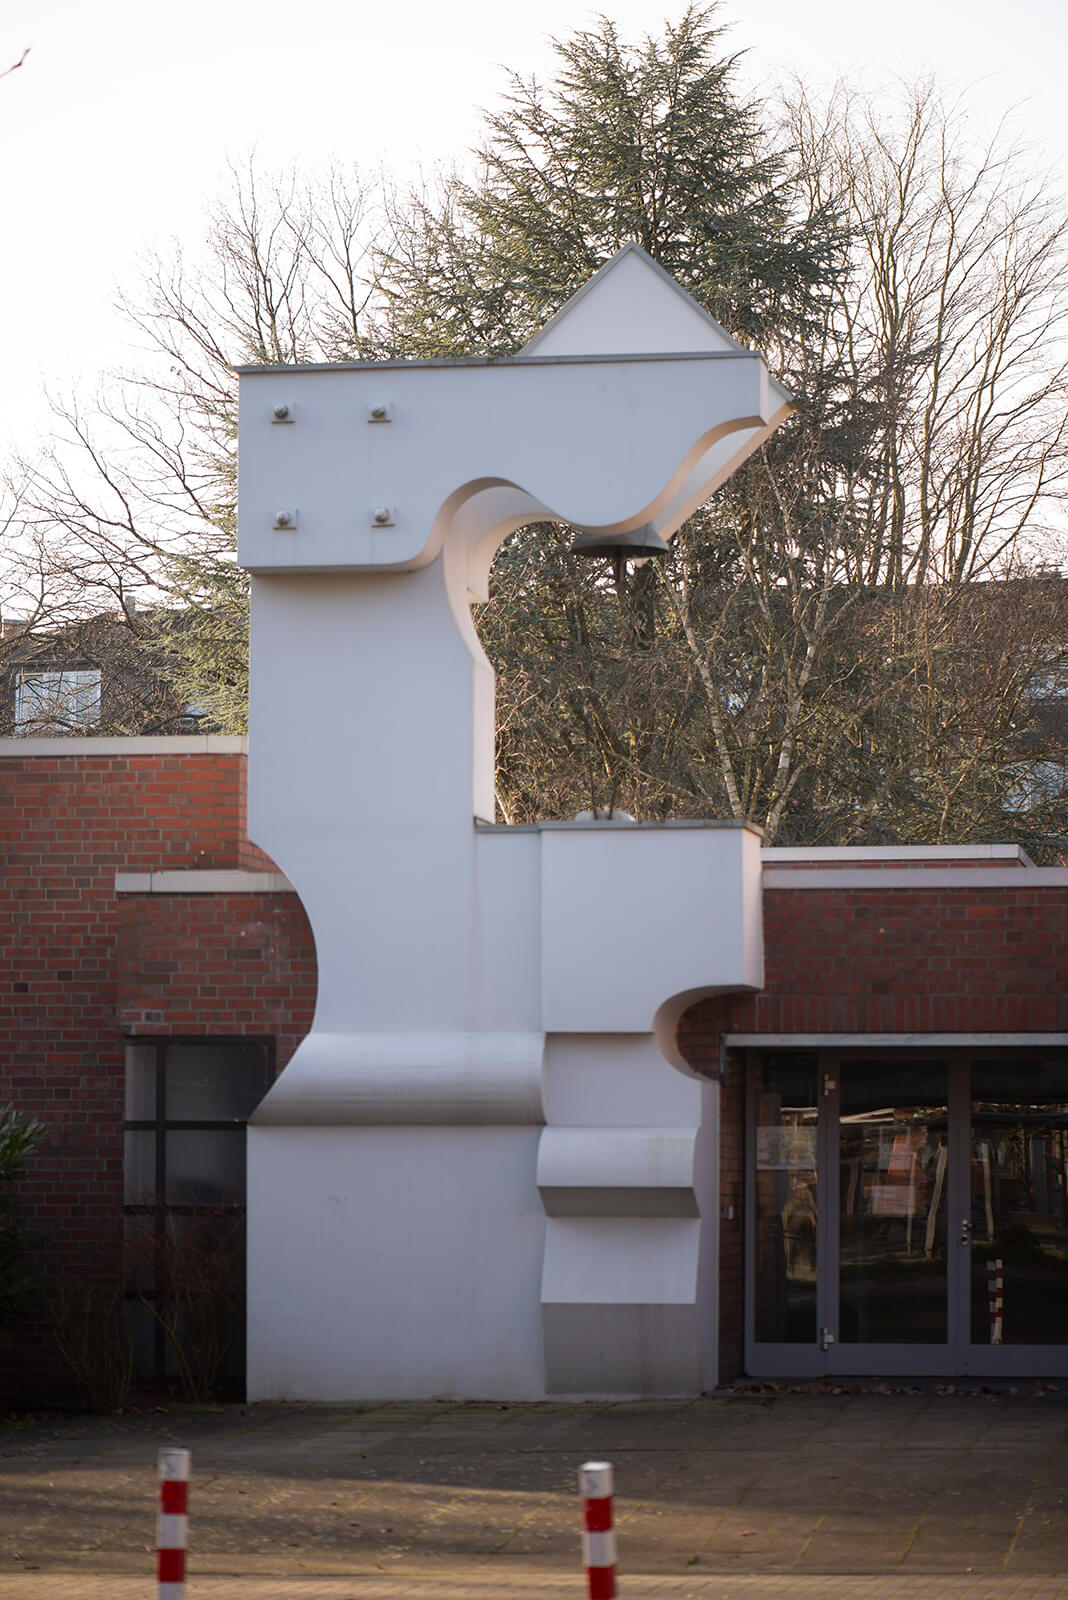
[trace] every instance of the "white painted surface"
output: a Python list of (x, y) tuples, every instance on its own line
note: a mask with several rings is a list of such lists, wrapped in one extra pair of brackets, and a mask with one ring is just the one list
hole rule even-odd
[(545, 1029), (555, 1032), (651, 1032), (659, 1007), (673, 995), (718, 987), (729, 989), (758, 988), (763, 980), (762, 944), (753, 935), (759, 928), (760, 869), (758, 851), (745, 845), (756, 837), (742, 829), (696, 831), (605, 827), (586, 834), (579, 830), (547, 831), (542, 834), (542, 921), (543, 927), (542, 1012)]
[(545, 1222), (533, 1180), (537, 1129), (507, 1128), (255, 1128), (250, 1128), (248, 1154), (249, 1250), (248, 1362), (250, 1394), (259, 1399), (304, 1399), (508, 1396), (537, 1399), (543, 1392), (538, 1288)]
[[(691, 1392), (702, 1385), (702, 1237), (698, 1195), (708, 1163), (700, 1086), (668, 1066), (675, 1012), (686, 998), (762, 982), (759, 836), (741, 827), (564, 826), (508, 831), (476, 824), (493, 820), (493, 679), (468, 613), (499, 543), (512, 528), (552, 514), (607, 534), (652, 520), (666, 534), (773, 427), (785, 404), (759, 357), (733, 349), (646, 257), (632, 251), (581, 298), (582, 317), (618, 324), (615, 351), (491, 363), (422, 363), (250, 372), (241, 379), (239, 557), (252, 571), (249, 832), (298, 889), (316, 940), (320, 983), (313, 1027), (249, 1126), (249, 1396), (332, 1400), (407, 1395), (533, 1396), (575, 1383), (641, 1392)], [(696, 354), (620, 355), (648, 313), (650, 329), (673, 317), (711, 341)], [(547, 1219), (536, 1188), (540, 1123), (548, 1110), (542, 1169), (561, 1214)], [(609, 1378), (600, 1363), (621, 1325), (601, 1309), (629, 1306)], [(390, 422), (368, 424), (369, 405), (387, 403)], [(276, 404), (291, 406), (292, 425), (272, 425)], [(373, 507), (389, 507), (388, 526), (372, 527)], [(281, 507), (296, 526), (274, 526)]]
[(696, 1128), (653, 1127), (642, 1129), (576, 1127), (546, 1127), (538, 1144), (537, 1183), (548, 1216), (695, 1215)]
[(316, 1030), (303, 1043), (297, 1060), (283, 1072), (255, 1114), (257, 1126), (426, 1125), (542, 1125), (542, 1034), (518, 1032), (335, 1033)]
[(547, 1123), (570, 1127), (591, 1127), (642, 1128), (670, 1125), (688, 1128), (697, 1126), (700, 1119), (700, 1084), (678, 1072), (664, 1071), (664, 1060), (651, 1033), (587, 1035), (577, 1034), (550, 1034), (546, 1040), (544, 1064), (544, 1108)]
[(657, 1304), (693, 1306), (697, 1291), (697, 1266), (700, 1224), (697, 1219), (653, 1218), (567, 1218), (555, 1218), (547, 1234), (542, 1299), (553, 1304)]
[(474, 860), (474, 920), (479, 953), (472, 976), (473, 1004), (484, 1027), (497, 1030), (512, 1027), (542, 1031), (539, 978), (542, 958), (542, 935), (540, 909), (540, 874), (541, 838), (536, 830), (476, 829)]
[[(693, 359), (685, 356), (604, 359), (587, 363), (528, 359), (449, 367), (416, 363), (384, 373), (376, 366), (313, 370), (252, 370), (242, 376), (239, 560), (253, 572), (406, 568), (431, 561), (448, 541), (466, 580), (484, 538), (494, 550), (511, 526), (552, 517), (603, 532), (650, 522), (674, 532), (663, 520), (704, 455), (722, 440), (736, 436), (740, 461), (773, 424), (766, 369), (758, 356), (740, 352)], [(368, 425), (365, 412), (385, 392), (396, 418), (389, 425)], [(298, 420), (284, 429), (271, 424), (271, 412), (279, 402), (291, 405)], [(377, 529), (371, 520), (375, 506), (391, 507), (392, 525)], [(275, 528), (279, 507), (296, 516), (295, 529)], [(472, 577), (469, 585), (477, 594), (483, 579)], [(728, 464), (717, 456), (717, 473)]]
[[(636, 244), (627, 244), (525, 345), (523, 354), (547, 357), (619, 353), (621, 335), (626, 341), (625, 348), (632, 353), (689, 352), (736, 353), (743, 347)], [(641, 305), (641, 317), (634, 316), (636, 303)]]

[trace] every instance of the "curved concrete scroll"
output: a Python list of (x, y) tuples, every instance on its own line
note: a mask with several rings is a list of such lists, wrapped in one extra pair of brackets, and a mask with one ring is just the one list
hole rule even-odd
[(250, 1120), (255, 1126), (424, 1125), (540, 1125), (544, 1121), (541, 1096), (543, 1036), (535, 1033), (435, 1033), (353, 1035), (312, 1032)]

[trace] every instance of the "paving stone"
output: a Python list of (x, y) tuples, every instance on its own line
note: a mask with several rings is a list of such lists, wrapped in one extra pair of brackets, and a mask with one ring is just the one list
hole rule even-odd
[(152, 1590), (156, 1450), (181, 1443), (193, 1450), (189, 1600), (476, 1600), (505, 1590), (543, 1600), (581, 1594), (576, 1469), (591, 1456), (615, 1461), (621, 1572), (626, 1596), (691, 1600), (1068, 1600), (1068, 1395), (720, 1395), (693, 1401), (598, 1404), (178, 1408), (137, 1416), (8, 1425), (0, 1429), (0, 1600), (132, 1600)]

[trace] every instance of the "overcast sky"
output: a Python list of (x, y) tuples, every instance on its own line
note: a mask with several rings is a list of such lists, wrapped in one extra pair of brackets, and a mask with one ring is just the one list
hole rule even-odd
[[(374, 171), (382, 163), (399, 175), (455, 160), (476, 140), (480, 108), (491, 104), (503, 81), (502, 66), (546, 76), (552, 71), (547, 40), (591, 23), (598, 9), (555, 0), (525, 6), (498, 0), (330, 4), (327, 0), (26, 0), (0, 0), (0, 71), (29, 49), (24, 67), (0, 81), (4, 237), (0, 257), (3, 383), (0, 387), (0, 446), (29, 445), (46, 425), (42, 385), (93, 387), (101, 370), (131, 361), (129, 338), (112, 307), (116, 286), (136, 284), (138, 253), (173, 236), (192, 244), (202, 235), (205, 210), (224, 184), (227, 162), (245, 159), (254, 147), (265, 166), (318, 162), (336, 154)], [(975, 123), (1013, 112), (1017, 131), (1036, 144), (1035, 166), (1056, 159), (1068, 167), (1064, 80), (1068, 49), (1067, 0), (1016, 0), (1012, 7), (981, 0), (903, 0), (877, 7), (860, 0), (725, 0), (721, 18), (732, 25), (731, 47), (748, 51), (743, 77), (753, 89), (795, 72), (815, 87), (843, 72), (882, 82), (889, 74), (937, 73), (953, 90), (968, 88)], [(624, 37), (640, 37), (680, 11), (661, 0), (603, 0)]]

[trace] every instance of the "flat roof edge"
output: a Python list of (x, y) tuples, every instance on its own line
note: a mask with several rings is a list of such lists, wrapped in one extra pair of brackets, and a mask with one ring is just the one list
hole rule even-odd
[(837, 893), (843, 890), (912, 891), (949, 890), (957, 892), (1003, 889), (1025, 892), (1043, 889), (1068, 889), (1068, 867), (1030, 867), (1023, 871), (1019, 865), (943, 866), (912, 866), (880, 867), (844, 866), (834, 870), (822, 871), (803, 868), (770, 867), (764, 862), (763, 884), (766, 891), (830, 892)]
[(107, 756), (222, 754), (247, 754), (248, 740), (244, 735), (74, 736), (0, 737), (0, 758), (8, 757), (87, 758)]
[(510, 356), (402, 358), (384, 360), (280, 364), (235, 365), (231, 370), (240, 377), (321, 372), (331, 373), (447, 369), (519, 368), (596, 364), (745, 361), (765, 363), (761, 353), (740, 348), (735, 350), (717, 351), (591, 353), (544, 356), (518, 354)]
[(766, 862), (853, 861), (872, 859), (909, 861), (913, 860), (1014, 859), (1031, 862), (1023, 846), (1017, 844), (989, 843), (985, 844), (925, 845), (775, 846), (765, 846), (761, 855)]

